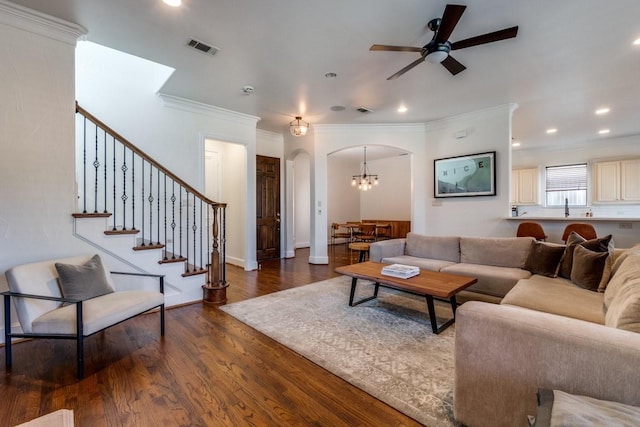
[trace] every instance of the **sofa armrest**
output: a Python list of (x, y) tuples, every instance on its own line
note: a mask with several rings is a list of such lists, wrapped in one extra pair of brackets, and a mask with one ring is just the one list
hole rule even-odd
[(524, 424), (528, 415), (534, 415), (536, 410), (536, 393), (539, 388), (558, 389), (569, 393), (640, 406), (640, 370), (636, 369), (640, 361), (640, 334), (593, 323), (518, 307), (477, 302), (466, 302), (456, 312), (454, 413), (457, 420), (469, 426), (511, 426)]
[(370, 245), (370, 250), (369, 257), (370, 261), (377, 262), (381, 262), (382, 259), (388, 257), (392, 257), (404, 255), (405, 251), (406, 239), (404, 238), (398, 238), (400, 239), (382, 240), (384, 241), (375, 242)]

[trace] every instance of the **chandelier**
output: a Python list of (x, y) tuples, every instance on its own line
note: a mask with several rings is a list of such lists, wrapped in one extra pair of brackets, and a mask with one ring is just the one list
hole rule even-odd
[(354, 187), (357, 185), (358, 189), (362, 191), (366, 191), (372, 188), (372, 185), (378, 185), (379, 183), (378, 175), (371, 174), (368, 169), (367, 165), (366, 156), (366, 145), (364, 148), (364, 161), (360, 171), (360, 175), (353, 175), (352, 177), (351, 186)]
[(290, 122), (290, 133), (294, 136), (304, 136), (307, 132), (309, 127), (309, 123), (302, 120), (302, 116), (296, 116), (294, 120)]

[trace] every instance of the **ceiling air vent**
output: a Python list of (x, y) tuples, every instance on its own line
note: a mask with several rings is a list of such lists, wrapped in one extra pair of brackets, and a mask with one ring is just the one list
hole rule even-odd
[(355, 110), (365, 114), (373, 112), (373, 110), (365, 107), (359, 107)]
[(205, 53), (211, 55), (215, 55), (220, 49), (216, 47), (195, 39), (190, 39), (187, 45), (203, 53)]

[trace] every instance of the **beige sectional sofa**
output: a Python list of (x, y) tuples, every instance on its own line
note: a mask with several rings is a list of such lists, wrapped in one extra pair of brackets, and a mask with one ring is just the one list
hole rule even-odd
[(458, 300), (463, 301), (470, 299), (498, 303), (516, 284), (519, 280), (529, 278), (533, 275), (523, 268), (532, 243), (535, 239), (510, 237), (506, 238), (441, 236), (427, 236), (410, 232), (405, 239), (395, 239), (373, 243), (370, 248), (370, 261), (396, 263), (417, 266), (425, 270), (439, 271), (476, 277), (478, 282), (460, 293)]
[[(467, 426), (503, 426), (526, 425), (528, 415), (536, 414), (536, 391), (544, 388), (632, 405), (640, 407), (640, 270), (640, 245), (631, 249), (610, 251), (607, 258), (606, 283), (601, 283), (600, 292), (578, 286), (568, 277), (548, 277), (523, 270), (523, 277), (514, 282), (512, 287), (478, 283), (479, 287), (467, 296), (501, 303), (491, 304), (480, 301), (466, 301), (456, 312), (454, 413), (457, 420)], [(371, 260), (412, 264), (422, 262), (421, 266), (438, 267), (438, 261), (419, 260), (415, 247), (436, 247), (436, 241), (447, 242), (449, 238), (409, 235), (405, 242), (381, 242), (371, 246)], [(451, 255), (452, 245), (444, 251), (452, 264), (441, 265), (439, 271), (445, 271), (470, 258), (461, 255), (468, 247), (465, 242), (475, 247), (484, 243), (480, 240), (460, 237), (461, 262), (456, 264)], [(496, 239), (488, 238), (484, 240), (486, 252), (482, 257), (495, 256)], [(473, 273), (474, 266), (468, 266), (455, 272)], [(514, 243), (514, 257), (511, 266), (520, 256)], [(565, 253), (561, 258), (560, 267), (569, 259)], [(508, 272), (478, 268), (479, 272)], [(569, 246), (589, 246), (587, 241)], [(527, 242), (531, 251), (538, 243)], [(525, 255), (523, 266), (532, 258)], [(396, 253), (404, 243), (403, 253)], [(490, 282), (492, 277), (486, 276), (483, 280)], [(506, 291), (500, 299), (499, 290)], [(428, 251), (421, 254), (435, 255)]]

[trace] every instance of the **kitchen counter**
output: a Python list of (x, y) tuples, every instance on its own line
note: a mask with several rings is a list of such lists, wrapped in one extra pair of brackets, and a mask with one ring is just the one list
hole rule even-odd
[(507, 217), (506, 220), (525, 221), (561, 221), (568, 222), (640, 222), (640, 217), (586, 217), (584, 216), (554, 217), (536, 216), (522, 215), (517, 217)]

